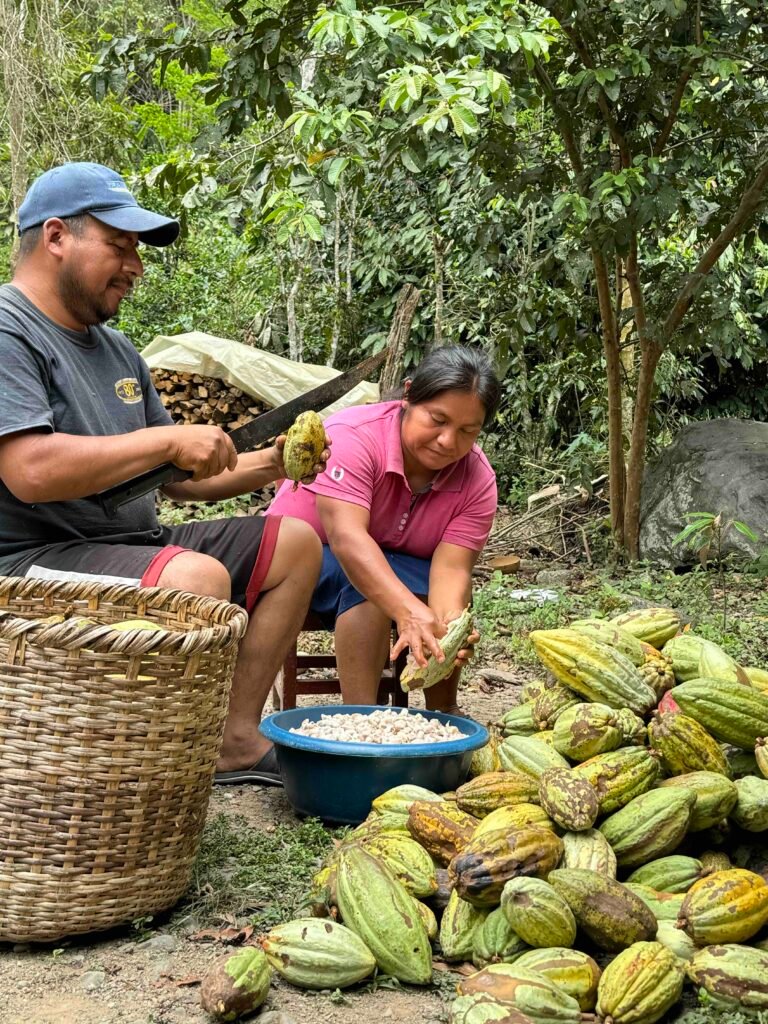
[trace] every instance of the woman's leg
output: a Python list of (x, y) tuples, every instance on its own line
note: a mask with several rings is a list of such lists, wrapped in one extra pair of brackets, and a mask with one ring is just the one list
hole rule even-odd
[(349, 608), (337, 617), (335, 627), (335, 653), (344, 704), (375, 704), (382, 671), (388, 660), (391, 640), (391, 621), (379, 608), (366, 600)]

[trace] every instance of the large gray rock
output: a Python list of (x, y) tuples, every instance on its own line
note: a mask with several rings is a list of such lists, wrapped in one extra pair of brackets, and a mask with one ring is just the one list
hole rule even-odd
[(642, 558), (672, 566), (680, 566), (695, 563), (696, 557), (689, 546), (673, 544), (673, 540), (688, 522), (686, 512), (723, 512), (725, 518), (744, 521), (758, 537), (756, 545), (732, 528), (727, 532), (723, 549), (725, 553), (737, 553), (753, 557), (766, 546), (768, 535), (768, 424), (748, 420), (718, 419), (693, 423), (682, 429), (673, 442), (648, 469), (645, 476), (641, 510), (640, 549)]

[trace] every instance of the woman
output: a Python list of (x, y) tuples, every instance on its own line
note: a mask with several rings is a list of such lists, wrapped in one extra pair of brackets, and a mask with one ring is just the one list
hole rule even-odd
[[(435, 349), (405, 382), (401, 399), (343, 410), (328, 417), (324, 426), (333, 443), (326, 473), (306, 487), (283, 483), (268, 511), (307, 520), (323, 541), (323, 566), (310, 608), (335, 632), (335, 650), (344, 703), (375, 704), (380, 673), (389, 655), (391, 622), (395, 622), (398, 635), (391, 657), (408, 647), (420, 666), (431, 653), (443, 660), (438, 642), (450, 620), (459, 615), (471, 598), (471, 572), (490, 531), (497, 505), (495, 475), (475, 440), (496, 412), (500, 386), (489, 359), (480, 352), (459, 346)], [(461, 665), (471, 654), (465, 650), (450, 678), (424, 692), (428, 708), (456, 712), (456, 695)]]

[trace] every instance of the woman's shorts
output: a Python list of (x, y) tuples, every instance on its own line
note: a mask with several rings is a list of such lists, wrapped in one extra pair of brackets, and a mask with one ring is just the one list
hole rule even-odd
[[(322, 566), (318, 583), (315, 590), (310, 607), (312, 612), (319, 616), (326, 628), (333, 629), (337, 618), (347, 610), (367, 600), (349, 581), (335, 556), (327, 545), (324, 545)], [(398, 579), (414, 594), (420, 597), (428, 596), (431, 560), (419, 558), (402, 553), (383, 550), (383, 554)]]

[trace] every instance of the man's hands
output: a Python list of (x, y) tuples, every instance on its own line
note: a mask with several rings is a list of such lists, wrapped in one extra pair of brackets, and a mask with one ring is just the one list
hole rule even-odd
[[(314, 466), (312, 474), (305, 476), (300, 482), (303, 484), (311, 484), (319, 474), (325, 471), (330, 454), (331, 440), (326, 433), (325, 438), (325, 447), (320, 457), (320, 461)], [(286, 435), (281, 435), (276, 438), (273, 450), (277, 474), (277, 479), (286, 477), (285, 467), (283, 461), (283, 453), (286, 440)]]
[(220, 427), (204, 425), (189, 425), (163, 428), (171, 433), (171, 453), (168, 460), (182, 469), (190, 471), (195, 482), (217, 476), (226, 470), (235, 470), (239, 458), (230, 437)]

